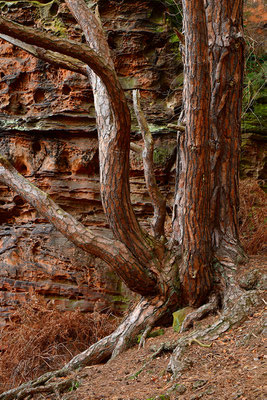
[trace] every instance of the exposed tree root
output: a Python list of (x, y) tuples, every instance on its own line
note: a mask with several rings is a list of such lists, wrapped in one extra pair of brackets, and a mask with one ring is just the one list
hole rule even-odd
[[(203, 347), (210, 346), (210, 342), (214, 340), (231, 328), (240, 325), (247, 317), (251, 312), (255, 306), (259, 304), (260, 300), (259, 296), (256, 291), (246, 292), (241, 291), (237, 286), (234, 292), (231, 291), (231, 296), (227, 292), (225, 305), (224, 310), (219, 319), (212, 325), (202, 330), (193, 331), (193, 332), (179, 339), (176, 347), (171, 357), (168, 367), (168, 371), (173, 373), (175, 377), (180, 375), (184, 370), (188, 369), (190, 362), (185, 355), (188, 346), (197, 343)], [(231, 297), (231, 302), (229, 301)]]
[(144, 331), (140, 339), (139, 346), (139, 350), (140, 348), (145, 346), (145, 342), (152, 329), (152, 326), (147, 326)]
[[(0, 394), (0, 400), (23, 399), (32, 394), (47, 392), (61, 392), (71, 387), (71, 384), (74, 382), (73, 377), (67, 378), (73, 371), (83, 367), (100, 363), (106, 361), (115, 357), (131, 345), (138, 334), (148, 326), (153, 326), (159, 318), (161, 318), (168, 311), (168, 302), (158, 299), (150, 299), (152, 300), (141, 299), (135, 308), (111, 335), (107, 336), (91, 346), (86, 350), (76, 356), (60, 370), (47, 373), (36, 379), (21, 385), (16, 388)], [(56, 382), (52, 382), (54, 378), (61, 378), (65, 377), (64, 381)]]
[[(0, 400), (24, 399), (29, 396), (39, 393), (61, 393), (71, 388), (78, 378), (76, 373), (72, 373), (77, 369), (107, 361), (115, 357), (133, 344), (136, 337), (143, 329), (146, 335), (153, 325), (168, 312), (169, 303), (162, 299), (156, 298), (150, 299), (141, 299), (134, 309), (112, 334), (102, 339), (83, 352), (77, 355), (61, 369), (56, 371), (47, 373), (36, 379), (21, 385), (0, 395)], [(217, 321), (212, 325), (204, 329), (194, 331), (182, 337), (177, 341), (170, 343), (163, 343), (160, 347), (150, 358), (154, 358), (163, 352), (173, 352), (167, 369), (175, 376), (179, 375), (190, 366), (190, 362), (185, 354), (190, 345), (198, 345), (204, 347), (210, 347), (212, 341), (217, 338), (231, 328), (240, 325), (260, 302), (259, 292), (255, 291), (244, 291), (237, 285), (233, 277), (233, 270), (224, 271), (224, 296), (222, 304), (222, 313)], [(208, 303), (189, 315), (184, 326), (184, 330), (192, 323), (194, 319), (201, 317), (215, 308), (217, 304), (216, 296), (213, 296)], [(139, 373), (146, 367), (147, 363), (145, 364)]]
[(182, 324), (180, 331), (180, 333), (184, 332), (193, 326), (193, 322), (201, 319), (206, 315), (216, 310), (218, 305), (217, 296), (214, 294), (210, 299), (210, 301), (191, 313), (186, 316)]

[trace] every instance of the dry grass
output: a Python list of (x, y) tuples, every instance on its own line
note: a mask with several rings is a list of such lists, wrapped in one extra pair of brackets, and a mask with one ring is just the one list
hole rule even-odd
[(240, 182), (240, 210), (239, 214), (240, 218), (240, 228), (241, 240), (245, 250), (250, 255), (262, 253), (266, 248), (267, 236), (266, 219), (267, 221), (267, 208), (266, 193), (261, 188), (255, 179), (246, 179)]
[(62, 366), (74, 356), (84, 350), (102, 337), (111, 333), (114, 329), (115, 322), (110, 316), (96, 312), (89, 314), (84, 314), (77, 310), (75, 311), (61, 312), (58, 310), (49, 308), (44, 299), (32, 295), (31, 301), (23, 305), (18, 309), (11, 322), (4, 328), (0, 332), (1, 341), (0, 348), (1, 353), (0, 362), (0, 391), (8, 390), (10, 388), (18, 385), (23, 382), (34, 378), (49, 370), (53, 370)]

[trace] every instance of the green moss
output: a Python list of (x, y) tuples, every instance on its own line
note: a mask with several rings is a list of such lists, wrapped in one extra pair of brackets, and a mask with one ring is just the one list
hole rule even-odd
[(191, 312), (191, 308), (190, 307), (186, 307), (181, 309), (173, 313), (173, 328), (175, 332), (179, 332), (181, 328), (181, 326), (186, 316)]
[(21, 6), (25, 5), (29, 6), (30, 5), (38, 7), (45, 7), (50, 6), (56, 1), (54, 0), (49, 1), (51, 2), (46, 3), (42, 3), (35, 0), (30, 0), (26, 1), (20, 0), (16, 0), (12, 1), (1, 1), (0, 4), (0, 8), (7, 6), (8, 8), (14, 6)]
[(138, 86), (138, 80), (134, 77), (120, 77), (119, 80), (121, 84), (123, 89), (130, 89)]

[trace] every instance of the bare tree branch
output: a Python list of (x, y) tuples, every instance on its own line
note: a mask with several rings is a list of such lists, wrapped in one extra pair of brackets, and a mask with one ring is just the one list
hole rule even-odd
[(7, 185), (21, 196), (24, 200), (28, 202), (56, 228), (66, 237), (77, 246), (89, 253), (99, 257), (112, 267), (112, 268), (128, 286), (131, 290), (146, 293), (150, 292), (146, 286), (155, 291), (155, 282), (151, 274), (139, 264), (126, 247), (119, 240), (112, 240), (101, 235), (96, 234), (65, 211), (50, 198), (48, 194), (39, 189), (22, 176), (4, 157), (0, 156), (0, 181)]
[(79, 73), (83, 75), (88, 76), (86, 66), (83, 62), (68, 56), (59, 53), (44, 49), (34, 45), (27, 44), (20, 40), (4, 34), (0, 34), (0, 38), (26, 51), (34, 56), (59, 68), (70, 70), (74, 72)]
[(153, 139), (143, 112), (141, 108), (140, 102), (139, 91), (135, 90), (133, 93), (133, 99), (134, 109), (144, 142), (145, 146), (143, 152), (144, 173), (146, 182), (147, 189), (151, 199), (154, 210), (153, 224), (152, 225), (154, 232), (155, 237), (160, 237), (164, 235), (164, 225), (166, 213), (166, 200), (161, 193), (158, 187), (153, 167), (154, 167), (153, 160), (154, 144)]
[(89, 47), (87, 45), (78, 43), (79, 42), (58, 38), (47, 33), (39, 32), (32, 28), (24, 26), (14, 22), (10, 21), (3, 17), (0, 17), (0, 33), (7, 35), (31, 45), (37, 46), (45, 49), (78, 59), (88, 65), (102, 80), (107, 89), (109, 98), (110, 98), (112, 107), (116, 108), (119, 99), (123, 103), (124, 94), (113, 67), (109, 66), (104, 57), (102, 57)]

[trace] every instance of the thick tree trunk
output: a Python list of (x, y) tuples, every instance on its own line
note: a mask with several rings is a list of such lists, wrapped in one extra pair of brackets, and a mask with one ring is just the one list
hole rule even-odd
[[(129, 288), (143, 295), (151, 296), (160, 293), (166, 300), (170, 296), (174, 299), (173, 292), (178, 291), (177, 278), (174, 284), (167, 274), (169, 267), (166, 263), (167, 252), (161, 241), (157, 241), (142, 230), (135, 216), (130, 200), (129, 169), (130, 123), (130, 115), (125, 96), (117, 77), (106, 40), (100, 22), (92, 13), (83, 0), (65, 0), (71, 11), (83, 29), (87, 41), (90, 47), (73, 42), (52, 37), (12, 22), (0, 17), (0, 31), (13, 37), (23, 39), (30, 47), (31, 52), (39, 51), (39, 48), (50, 49), (59, 54), (58, 59), (62, 62), (61, 54), (73, 57), (88, 64), (87, 73), (93, 90), (96, 110), (99, 141), (100, 173), (101, 194), (103, 207), (111, 228), (117, 240), (112, 242), (111, 246), (116, 245), (111, 252), (108, 248), (108, 241), (104, 238), (101, 244), (101, 238), (91, 234), (77, 221), (62, 210), (58, 211), (55, 203), (52, 217), (46, 207), (52, 204), (45, 194), (31, 187), (25, 191), (18, 174), (2, 160), (2, 180), (14, 189), (32, 204), (68, 238), (87, 251), (102, 258), (110, 265), (114, 264), (114, 268)], [(116, 253), (113, 261), (111, 253)], [(8, 175), (12, 178), (9, 183)], [(50, 57), (51, 53), (45, 52)]]
[(239, 160), (242, 93), (244, 62), (243, 16), (243, 0), (226, 0), (218, 2), (217, 0), (205, 0), (208, 31), (209, 52), (211, 75), (211, 99), (210, 114), (211, 136), (211, 213), (213, 246), (216, 250), (216, 256), (222, 262), (236, 261), (236, 255), (241, 254), (240, 249), (238, 223), (239, 189)]
[(184, 92), (184, 102), (186, 126), (185, 134), (179, 134), (178, 141), (178, 182), (176, 186), (176, 192), (174, 208), (174, 239), (182, 246), (183, 256), (183, 261), (180, 273), (180, 277), (185, 301), (192, 305), (198, 305), (205, 301), (212, 285), (211, 272), (210, 190), (210, 166), (209, 159), (210, 155), (209, 130), (210, 84), (207, 39), (207, 33), (203, 0), (183, 0), (184, 16), (185, 47), (184, 56), (185, 71)]

